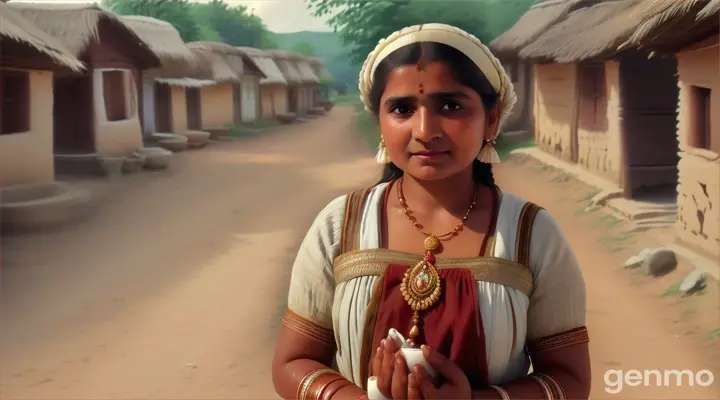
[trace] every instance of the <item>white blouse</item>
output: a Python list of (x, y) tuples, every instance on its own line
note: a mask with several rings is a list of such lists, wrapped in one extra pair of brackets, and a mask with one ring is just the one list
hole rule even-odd
[[(536, 216), (530, 237), (529, 257), (533, 288), (528, 292), (492, 279), (479, 278), (477, 284), (479, 307), (483, 322), (489, 382), (494, 385), (501, 385), (527, 375), (530, 362), (524, 349), (527, 342), (585, 326), (586, 297), (584, 280), (575, 256), (554, 219), (542, 209)], [(352, 274), (348, 279), (336, 282), (335, 260), (340, 254), (342, 233), (348, 196), (341, 196), (330, 202), (319, 214), (310, 228), (299, 250), (293, 267), (287, 307), (302, 317), (334, 332), (337, 349), (336, 360), (339, 371), (348, 379), (361, 387), (360, 356), (366, 310), (378, 275), (372, 272)], [(526, 202), (510, 194), (502, 194), (496, 228), (494, 257), (514, 262), (518, 221), (522, 209)], [(371, 189), (360, 218), (359, 249), (377, 249), (380, 244), (381, 203), (388, 185), (381, 184)]]

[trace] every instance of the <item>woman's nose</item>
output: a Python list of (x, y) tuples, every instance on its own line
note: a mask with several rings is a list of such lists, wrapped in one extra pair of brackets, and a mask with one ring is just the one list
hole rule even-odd
[(438, 126), (437, 119), (433, 112), (426, 107), (420, 107), (414, 116), (415, 121), (414, 122), (413, 137), (418, 140), (427, 142), (440, 136), (440, 130)]

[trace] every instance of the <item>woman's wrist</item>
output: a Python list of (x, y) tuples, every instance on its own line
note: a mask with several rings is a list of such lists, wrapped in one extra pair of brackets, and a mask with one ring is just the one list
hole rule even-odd
[(501, 387), (497, 386), (490, 386), (492, 387), (472, 391), (472, 398), (476, 400), (503, 400), (510, 399), (506, 392)]
[(366, 394), (363, 389), (348, 381), (345, 381), (344, 387), (339, 384), (337, 390), (332, 393), (330, 397), (324, 397), (324, 400), (357, 400)]

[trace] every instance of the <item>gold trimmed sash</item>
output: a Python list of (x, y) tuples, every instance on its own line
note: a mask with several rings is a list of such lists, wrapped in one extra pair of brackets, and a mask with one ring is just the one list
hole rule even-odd
[(530, 244), (531, 240), (533, 223), (538, 212), (542, 210), (543, 208), (531, 202), (526, 202), (521, 211), (518, 219), (518, 223), (516, 239), (516, 262), (530, 269)]
[(359, 244), (359, 228), (362, 217), (365, 201), (372, 188), (365, 189), (349, 193), (347, 197), (343, 228), (341, 238), (341, 248), (340, 255), (358, 248)]
[(333, 330), (325, 328), (295, 312), (288, 308), (282, 320), (282, 325), (308, 338), (312, 339), (325, 345), (331, 346), (335, 346), (335, 340)]
[[(435, 264), (437, 269), (456, 268), (462, 268), (470, 270), (476, 280), (495, 283), (515, 288), (529, 297), (533, 289), (533, 275), (529, 268), (514, 261), (492, 257), (477, 257), (475, 258), (462, 258), (438, 259)], [(361, 276), (382, 276), (388, 265), (394, 264), (415, 265), (423, 259), (422, 255), (384, 249), (369, 249), (365, 250), (355, 250), (339, 255), (334, 262), (334, 276), (336, 285)]]
[(526, 345), (531, 354), (545, 352), (560, 349), (571, 346), (581, 344), (587, 344), (589, 341), (589, 336), (586, 326), (580, 327), (541, 338), (536, 339)]

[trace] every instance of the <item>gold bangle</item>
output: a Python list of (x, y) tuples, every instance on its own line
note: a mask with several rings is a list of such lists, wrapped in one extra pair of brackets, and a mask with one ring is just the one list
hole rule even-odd
[(536, 373), (536, 375), (544, 380), (554, 390), (554, 394), (557, 399), (562, 400), (566, 399), (565, 391), (556, 379), (549, 375), (542, 373)]
[(494, 389), (495, 391), (499, 393), (502, 399), (503, 400), (510, 400), (510, 397), (506, 390), (499, 386), (494, 385), (490, 385), (490, 388)]
[(331, 374), (336, 376), (333, 376), (328, 378), (326, 382), (321, 382), (314, 394), (311, 398), (311, 400), (318, 400), (322, 399), (323, 394), (330, 386), (332, 384), (345, 378), (338, 374)]
[(309, 389), (315, 379), (324, 374), (329, 373), (334, 373), (335, 371), (328, 369), (319, 369), (311, 372), (302, 379), (299, 386), (296, 398), (299, 400), (305, 400)]
[(341, 390), (345, 388), (350, 386), (354, 386), (354, 383), (350, 382), (346, 378), (342, 385), (332, 388), (335, 390), (330, 391), (329, 389), (327, 393), (323, 393), (323, 398), (317, 400), (331, 400), (334, 395)]
[(534, 379), (542, 388), (545, 393), (546, 397), (546, 399), (550, 400), (554, 400), (550, 386), (545, 381), (545, 380), (540, 377), (536, 375), (530, 375), (530, 377)]

